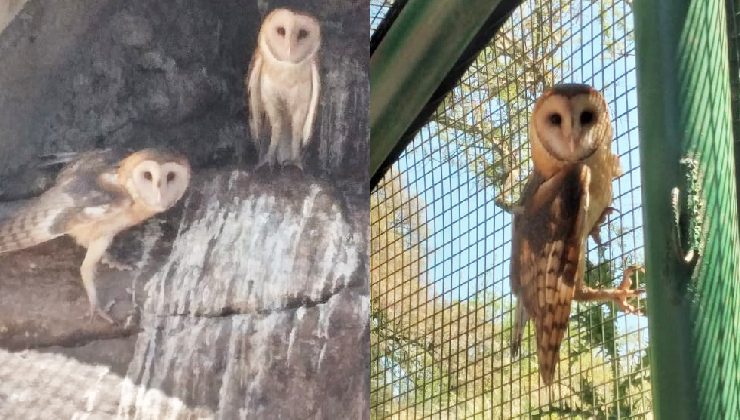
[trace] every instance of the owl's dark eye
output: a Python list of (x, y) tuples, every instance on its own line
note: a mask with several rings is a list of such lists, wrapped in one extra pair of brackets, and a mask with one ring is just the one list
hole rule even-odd
[(306, 38), (308, 35), (309, 34), (307, 30), (301, 29), (298, 33), (298, 40), (300, 40)]
[(175, 176), (176, 176), (174, 172), (169, 172), (167, 175), (167, 182), (170, 183), (175, 180)]
[(151, 181), (152, 181), (152, 173), (148, 171), (145, 171), (143, 175), (146, 180)]
[(277, 33), (281, 36), (285, 36), (285, 28), (281, 26), (280, 26), (278, 27), (277, 28)]
[(553, 113), (548, 116), (548, 118), (549, 122), (553, 125), (559, 126), (561, 123), (562, 122), (562, 118), (560, 114), (556, 113)]
[(580, 115), (579, 119), (582, 126), (590, 124), (595, 120), (595, 116), (593, 112), (591, 111), (583, 111)]

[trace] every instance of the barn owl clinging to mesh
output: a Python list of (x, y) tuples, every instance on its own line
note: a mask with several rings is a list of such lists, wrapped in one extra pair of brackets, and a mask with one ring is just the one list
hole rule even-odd
[(120, 159), (121, 155), (112, 151), (98, 151), (83, 153), (61, 171), (52, 187), (37, 197), (26, 201), (14, 212), (0, 220), (0, 254), (34, 246), (63, 235), (70, 235), (80, 245), (88, 249), (80, 269), (81, 277), (90, 305), (90, 317), (97, 315), (112, 323), (112, 318), (99, 307), (94, 280), (96, 265), (103, 256), (114, 237), (120, 232), (172, 207), (184, 194), (190, 179), (190, 167), (186, 158), (173, 153), (148, 149), (144, 149)]
[(519, 354), (524, 326), (529, 318), (534, 319), (540, 375), (547, 385), (552, 383), (560, 347), (569, 319), (572, 300), (613, 300), (627, 313), (637, 310), (626, 301), (643, 291), (631, 289), (630, 277), (635, 268), (626, 269), (621, 285), (616, 289), (591, 289), (584, 284), (586, 239), (590, 234), (599, 245), (598, 228), (612, 208), (612, 180), (620, 175), (619, 158), (611, 153), (612, 131), (606, 102), (600, 93), (587, 85), (565, 84), (549, 88), (536, 102), (529, 125), (529, 136), (534, 167), (514, 216), (510, 276), (512, 292), (518, 297), (511, 346), (512, 357)]
[[(302, 168), (303, 152), (311, 137), (317, 112), (321, 85), (318, 60), (318, 52), (321, 42), (320, 24), (314, 17), (286, 9), (275, 9), (266, 16), (259, 32), (258, 41), (245, 81), (249, 108), (249, 120), (252, 137), (256, 144), (260, 157), (258, 165), (291, 164)], [(264, 141), (269, 133), (269, 142)]]

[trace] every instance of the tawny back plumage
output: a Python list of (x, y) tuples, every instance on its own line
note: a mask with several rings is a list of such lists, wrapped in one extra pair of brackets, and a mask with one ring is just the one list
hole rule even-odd
[[(580, 265), (583, 257), (583, 232), (588, 201), (588, 184), (590, 180), (590, 170), (586, 165), (576, 164), (563, 170), (559, 174), (545, 182), (535, 174), (540, 183), (523, 199), (524, 212), (515, 216), (512, 256), (511, 279), (512, 290), (518, 297), (518, 305), (522, 305), (535, 324), (538, 358), (541, 377), (546, 384), (551, 384), (559, 357), (559, 351), (568, 323), (576, 283), (582, 272)], [(517, 355), (522, 333), (516, 330), (512, 342), (512, 354)], [(523, 329), (524, 325), (520, 323), (516, 326)]]

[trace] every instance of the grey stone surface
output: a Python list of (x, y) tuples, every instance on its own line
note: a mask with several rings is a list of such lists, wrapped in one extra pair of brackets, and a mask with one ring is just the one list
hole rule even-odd
[(168, 1), (132, 0), (61, 0), (53, 2), (30, 0), (0, 36), (0, 175), (10, 174), (37, 158), (39, 154), (117, 146), (136, 148), (167, 145), (185, 152), (198, 167), (234, 163), (238, 154), (248, 165), (257, 161), (246, 125), (243, 80), (256, 40), (262, 13), (280, 5), (315, 13), (322, 23), (323, 45), (321, 52), (322, 94), (314, 140), (308, 153), (308, 166), (316, 175), (337, 176), (361, 183), (367, 178), (368, 40), (368, 1), (264, 1), (248, 0), (176, 0)]
[[(339, 1), (175, 0), (164, 2), (145, 0), (29, 0), (0, 35), (0, 200), (31, 197), (46, 188), (59, 166), (39, 167), (46, 155), (108, 147), (172, 147), (188, 155), (194, 167), (193, 184), (179, 206), (118, 236), (111, 250), (112, 257), (133, 267), (129, 272), (100, 265), (97, 284), (102, 304), (109, 302), (118, 326), (82, 319), (88, 306), (78, 271), (85, 251), (66, 238), (0, 257), (0, 418), (137, 418), (367, 418), (369, 414), (369, 311), (368, 272), (369, 192), (367, 188), (368, 1)], [(256, 160), (245, 123), (243, 79), (255, 41), (262, 13), (279, 6), (293, 7), (316, 14), (323, 24), (322, 74), (324, 81), (319, 119), (304, 174), (290, 168), (273, 173), (251, 171)], [(0, 203), (0, 212), (12, 210), (12, 203)]]
[[(228, 176), (220, 175), (191, 194), (168, 262), (160, 268), (146, 285), (146, 299), (142, 306), (142, 327), (128, 374), (135, 384), (176, 396), (189, 407), (209, 408), (220, 418), (238, 418), (243, 412), (254, 418), (361, 418), (367, 415), (367, 385), (369, 297), (367, 289), (368, 253), (366, 209), (345, 207), (342, 198), (333, 187), (313, 179), (298, 183), (288, 176), (270, 181), (236, 172)], [(150, 395), (137, 389), (123, 398), (121, 409), (147, 413)]]

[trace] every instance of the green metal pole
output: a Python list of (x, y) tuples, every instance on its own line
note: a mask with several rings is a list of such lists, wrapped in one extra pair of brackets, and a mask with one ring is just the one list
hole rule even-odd
[[(732, 92), (733, 110), (733, 127), (735, 143), (736, 184), (738, 189), (740, 189), (740, 155), (740, 0), (727, 0), (726, 3), (728, 18), (729, 47), (730, 53), (730, 79)], [(740, 197), (738, 197), (738, 208), (740, 212)]]
[(479, 30), (502, 0), (409, 0), (404, 7), (373, 54), (370, 61), (371, 97), (370, 106), (371, 142), (370, 153), (370, 174), (375, 174), (410, 125)]
[[(725, 0), (641, 0), (634, 2), (637, 56), (637, 72), (646, 246), (652, 384), (654, 410), (656, 419), (740, 419), (740, 242), (738, 226), (731, 112)], [(678, 213), (677, 227), (671, 215)]]

